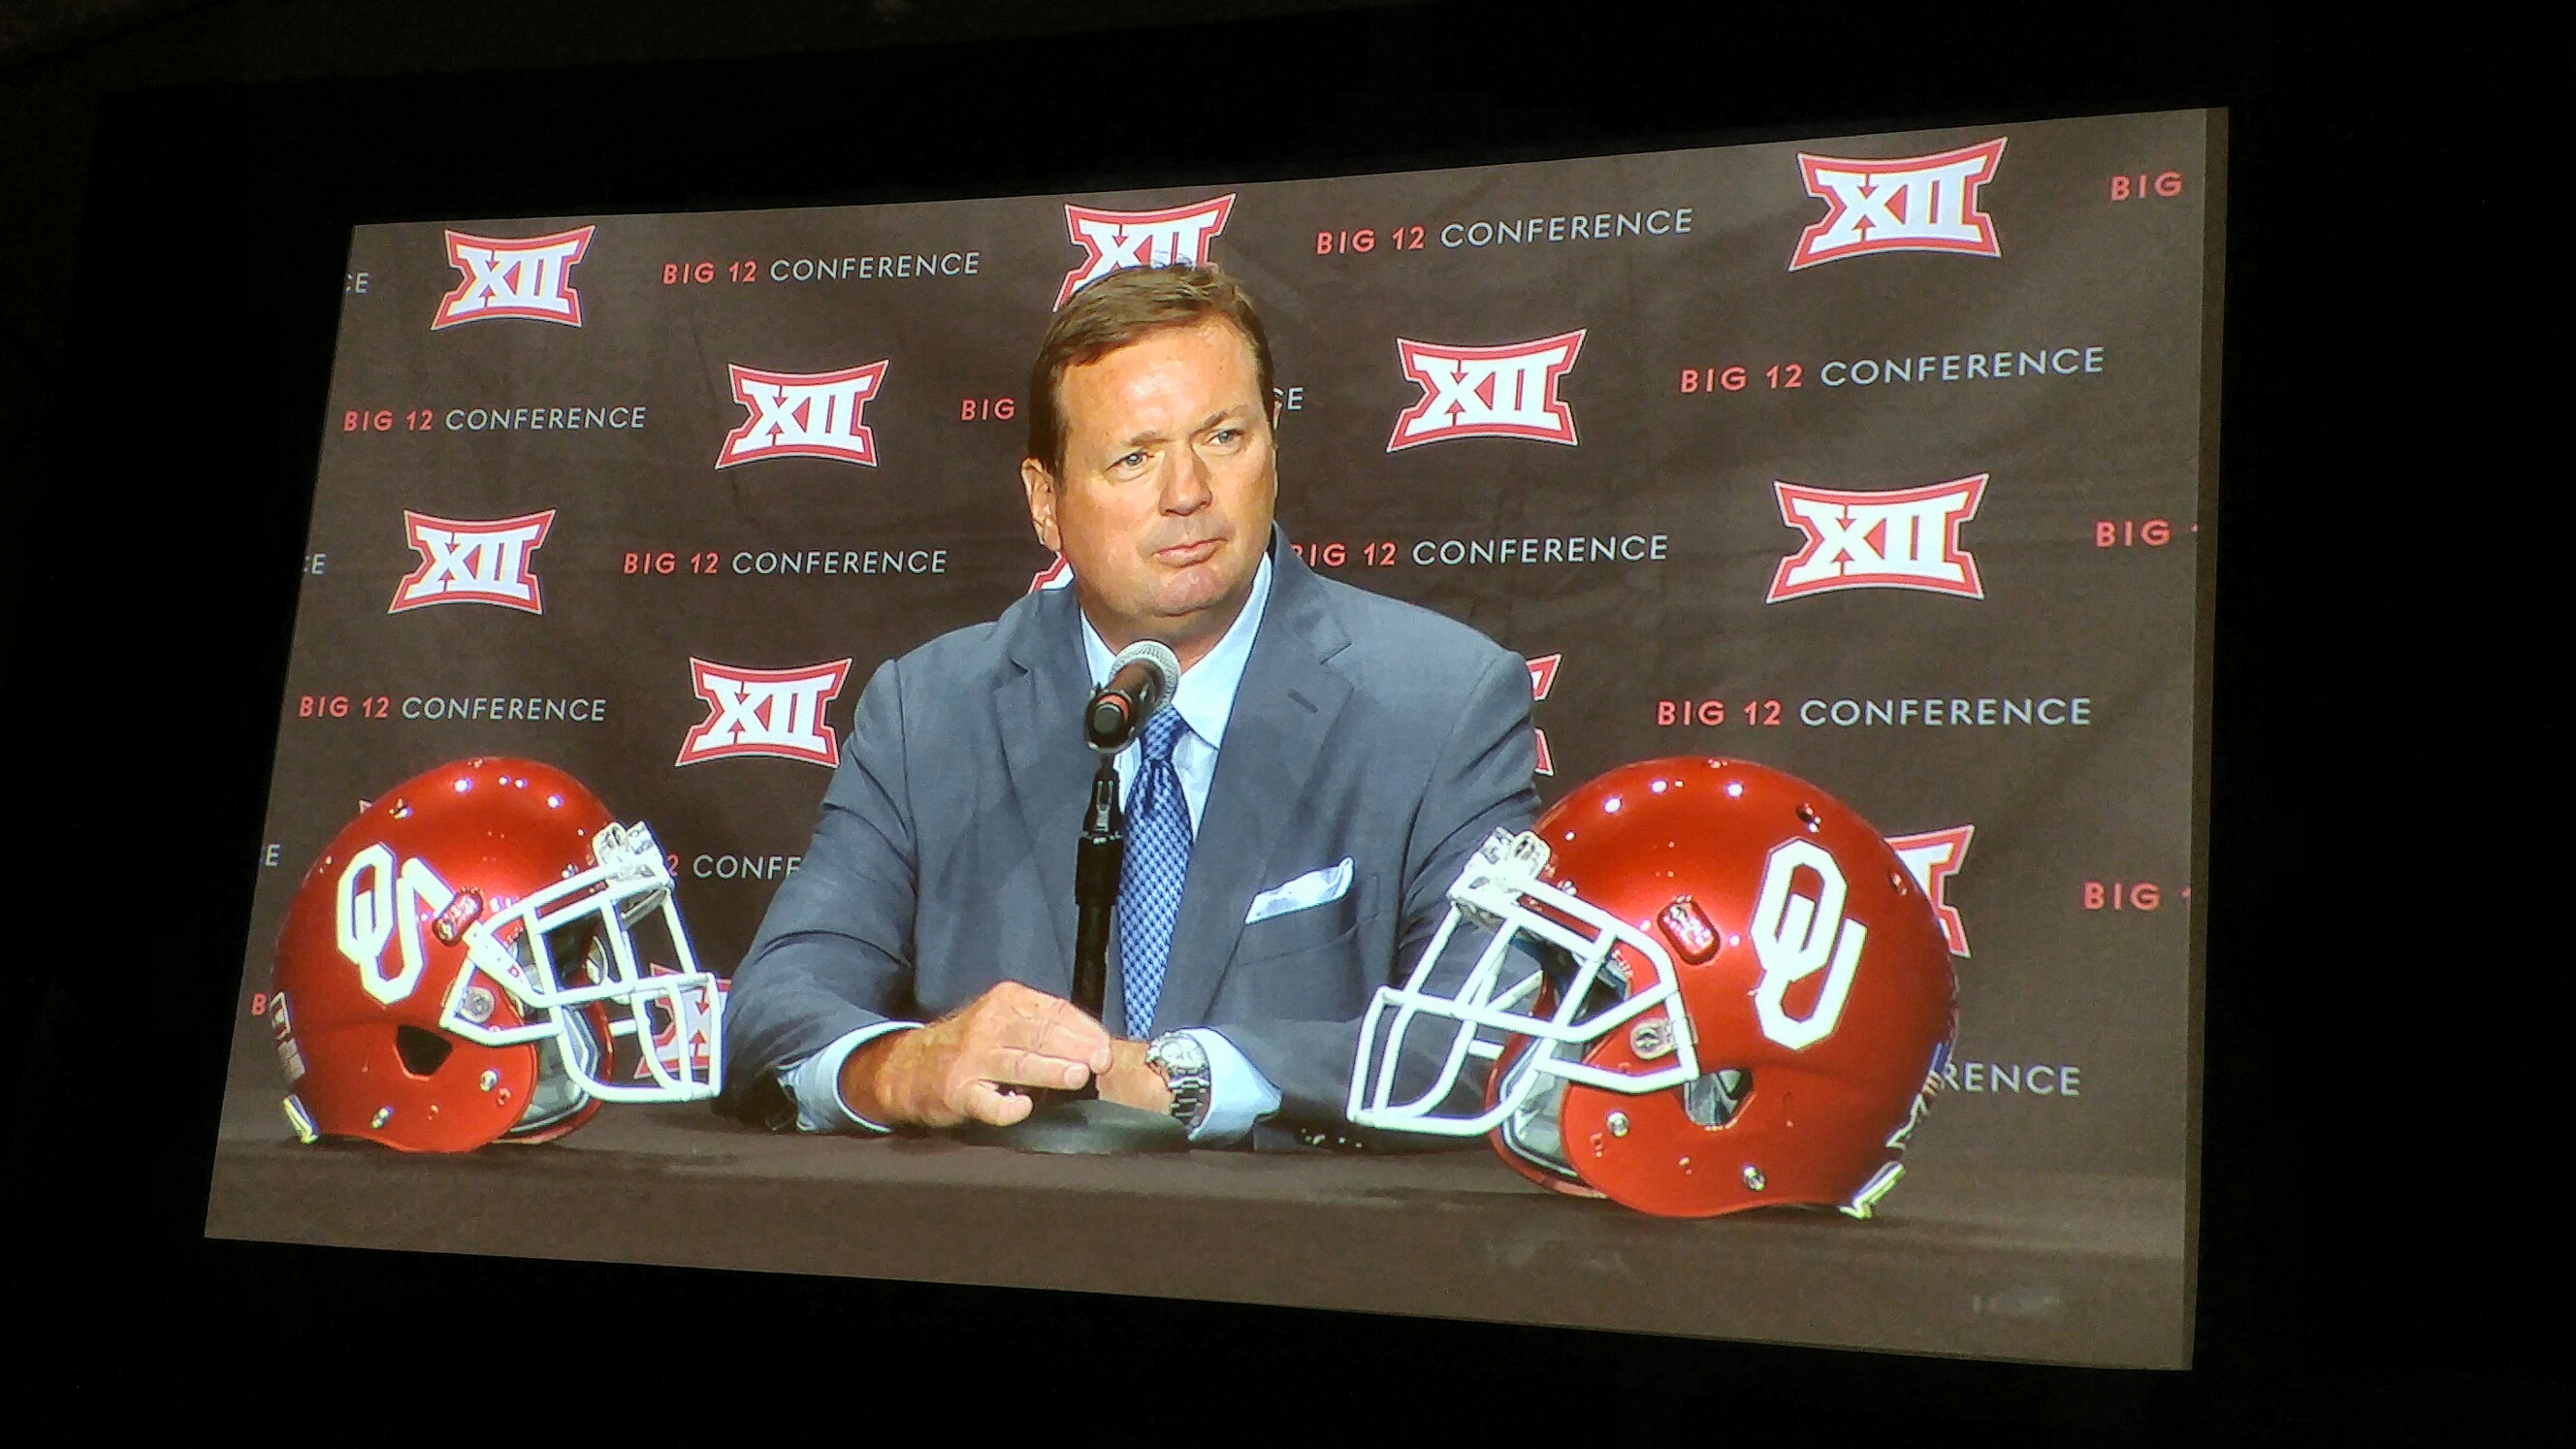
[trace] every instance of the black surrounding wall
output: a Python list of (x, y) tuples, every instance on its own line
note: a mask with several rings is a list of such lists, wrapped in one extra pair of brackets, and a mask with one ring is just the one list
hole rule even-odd
[[(2334, 857), (2362, 848), (2326, 813), (2363, 707), (2337, 683), (2356, 637), (2389, 640), (2396, 602), (2359, 584), (2335, 550), (2389, 530), (2385, 401), (2340, 381), (2395, 325), (2394, 277), (2419, 260), (2380, 241), (2320, 240), (2313, 199), (2367, 177), (2354, 130), (2377, 79), (2353, 40), (2247, 14), (2144, 12), (2057, 30), (2023, 16), (1731, 16), (1718, 28), (1661, 15), (1415, 6), (1028, 37), (1054, 20), (966, 21), (924, 6), (815, 7), (821, 53), (801, 54), (787, 6), (742, 23), (662, 9), (532, 11), (518, 49), (494, 49), (478, 22), (417, 7), (342, 40), (295, 24), (296, 7), (181, 7), (155, 32), (20, 61), (10, 80), (13, 287), (7, 338), (8, 668), (20, 1056), (10, 1189), (73, 1382), (120, 1378), (143, 1340), (246, 1375), (333, 1360), (337, 1303), (387, 1304), (423, 1343), (526, 1291), (692, 1304), (717, 1406), (808, 1375), (780, 1325), (846, 1341), (889, 1392), (941, 1396), (992, 1363), (1067, 1344), (1070, 1382), (1099, 1383), (1092, 1355), (1165, 1363), (1176, 1343), (1210, 1356), (1171, 1396), (1213, 1428), (1300, 1407), (1344, 1422), (1437, 1400), (1490, 1424), (1529, 1412), (1631, 1434), (1673, 1409), (1712, 1432), (1992, 1429), (2059, 1439), (2150, 1439), (2204, 1428), (2263, 1433), (2314, 1415), (2451, 1413), (2446, 1372), (2493, 1363), (2476, 1273), (2412, 1210), (2445, 1201), (2481, 1147), (2384, 1045), (2412, 1017), (2377, 875), (2339, 874)], [(420, 1259), (202, 1242), (198, 1235), (307, 512), (348, 225), (365, 220), (660, 210), (1122, 186), (1186, 174), (1289, 175), (2196, 105), (2231, 108), (2230, 259), (2212, 787), (2199, 1367), (2187, 1376), (2127, 1376), (1232, 1308), (565, 1265)], [(1139, 124), (1130, 94), (1172, 95), (1195, 97), (1183, 137)], [(2459, 665), (2435, 656), (2414, 676), (2438, 699)]]

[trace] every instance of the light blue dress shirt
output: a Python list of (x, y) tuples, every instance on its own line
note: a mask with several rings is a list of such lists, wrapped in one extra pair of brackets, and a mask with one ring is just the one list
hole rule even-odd
[[(1196, 836), (1212, 783), (1219, 751), (1271, 588), (1273, 565), (1263, 556), (1245, 607), (1214, 649), (1184, 673), (1172, 703), (1189, 729), (1174, 743), (1173, 759)], [(1226, 1145), (1241, 1139), (1259, 1119), (1277, 1110), (1282, 1098), (1274, 1085), (1222, 1034), (1207, 1027), (1183, 1031), (1207, 1053), (1211, 1074), (1209, 1110), (1190, 1138), (1195, 1144)], [(888, 1021), (853, 1031), (816, 1053), (777, 1069), (798, 1106), (798, 1127), (803, 1131), (886, 1130), (849, 1111), (838, 1092), (840, 1070), (850, 1052), (882, 1035), (918, 1027), (918, 1023)], [(1082, 645), (1095, 689), (1107, 680), (1115, 656), (1077, 608)], [(1122, 803), (1132, 783), (1141, 743), (1133, 743), (1117, 757)]]

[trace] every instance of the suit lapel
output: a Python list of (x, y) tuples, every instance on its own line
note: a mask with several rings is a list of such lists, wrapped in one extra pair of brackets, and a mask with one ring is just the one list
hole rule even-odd
[(1174, 930), (1164, 986), (1155, 1013), (1154, 1031), (1203, 1021), (1234, 953), (1250, 898), (1264, 884), (1279, 837), (1303, 795), (1325, 740), (1352, 691), (1348, 682), (1325, 663), (1350, 642), (1324, 605), (1318, 581), (1275, 534), (1272, 593), (1229, 716)]
[(1051, 962), (1020, 964), (1028, 984), (1060, 995), (1070, 989), (1077, 911), (1074, 895), (1075, 856), (1094, 760), (1079, 736), (1080, 715), (1090, 687), (1078, 644), (1071, 589), (1049, 590), (1028, 600), (1028, 609), (1007, 612), (1000, 625), (1009, 632), (1006, 648), (1019, 671), (996, 687), (996, 702), (1008, 775), (1032, 851), (1059, 949)]

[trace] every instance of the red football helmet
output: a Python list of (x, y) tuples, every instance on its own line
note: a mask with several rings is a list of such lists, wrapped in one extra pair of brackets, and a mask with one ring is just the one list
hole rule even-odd
[[(497, 1140), (544, 1141), (582, 1126), (604, 1101), (671, 1102), (710, 1098), (720, 1090), (722, 981), (699, 970), (672, 898), (672, 877), (648, 827), (619, 825), (585, 786), (552, 765), (490, 756), (443, 765), (394, 787), (337, 834), (308, 872), (288, 910), (275, 958), (272, 1024), (290, 1090), (283, 1107), (299, 1138), (359, 1137), (407, 1151), (466, 1151)], [(670, 965), (647, 959), (633, 931), (657, 916), (668, 938)], [(619, 1071), (619, 1038), (635, 1063)]]
[[(1902, 1149), (1937, 1087), (1955, 1029), (1955, 980), (1935, 909), (1893, 849), (1850, 809), (1798, 778), (1744, 761), (1679, 757), (1621, 766), (1573, 790), (1523, 835), (1497, 831), (1450, 892), (1451, 910), (1405, 985), (1381, 989), (1363, 1025), (1348, 1114), (1363, 1127), (1462, 1136), (1488, 1133), (1503, 1160), (1536, 1182), (1663, 1216), (1701, 1217), (1769, 1204), (1830, 1204), (1863, 1218), (1902, 1175)], [(1415, 1029), (1448, 1041), (1444, 1068), (1427, 1092), (1395, 1102), (1399, 1049)], [(1481, 1113), (1441, 1112), (1472, 1056), (1494, 1060)], [(1462, 919), (1493, 932), (1462, 981), (1439, 961)]]

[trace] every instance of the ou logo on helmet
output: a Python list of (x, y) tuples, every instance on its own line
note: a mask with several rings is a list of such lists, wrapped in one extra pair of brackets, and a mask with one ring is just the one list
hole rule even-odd
[[(1759, 1026), (1766, 1038), (1792, 1050), (1802, 1050), (1830, 1036), (1839, 1023), (1867, 934), (1865, 925), (1842, 914), (1848, 885), (1833, 856), (1811, 840), (1791, 837), (1770, 851), (1749, 929), (1763, 977), (1752, 993)], [(1790, 1015), (1784, 1003), (1788, 990), (1823, 969), (1827, 972), (1815, 1005), (1803, 1019)], [(1819, 877), (1819, 894), (1812, 898), (1792, 891), (1794, 873), (1802, 867)]]
[[(456, 900), (456, 893), (418, 857), (402, 861), (397, 871), (395, 854), (385, 843), (376, 842), (353, 854), (339, 878), (335, 903), (337, 942), (342, 955), (360, 968), (361, 984), (374, 999), (389, 1006), (408, 998), (417, 987), (425, 966), (420, 904), (427, 903), (431, 917), (442, 916)], [(388, 974), (384, 959), (386, 946), (399, 934), (399, 967)]]

